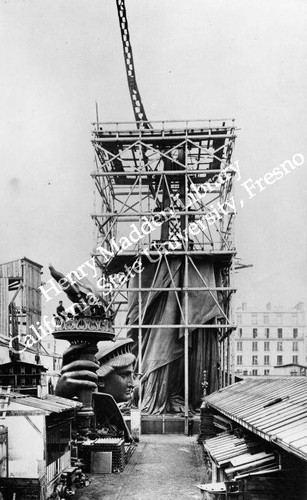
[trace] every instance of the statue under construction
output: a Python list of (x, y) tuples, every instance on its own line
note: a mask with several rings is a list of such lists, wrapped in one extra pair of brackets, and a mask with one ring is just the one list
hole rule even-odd
[[(231, 317), (230, 301), (234, 288), (231, 280), (235, 251), (232, 232), (236, 209), (232, 189), (234, 177), (239, 165), (230, 163), (236, 132), (233, 120), (216, 121), (176, 122), (139, 123), (137, 127), (129, 123), (104, 124), (97, 122), (93, 131), (93, 143), (96, 155), (96, 170), (92, 175), (101, 199), (101, 211), (92, 215), (98, 229), (97, 249), (94, 257), (104, 276), (104, 282), (111, 285), (105, 290), (109, 306), (118, 311), (117, 334), (133, 338), (141, 380), (141, 407), (143, 412), (151, 414), (184, 412), (187, 418), (189, 410), (200, 406), (203, 371), (207, 372), (208, 392), (228, 383), (230, 370), (229, 337), (234, 327)], [(126, 315), (125, 326), (123, 319), (122, 310)]]

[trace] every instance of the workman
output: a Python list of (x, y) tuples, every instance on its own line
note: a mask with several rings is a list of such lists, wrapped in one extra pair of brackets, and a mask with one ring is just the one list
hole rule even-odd
[(63, 305), (63, 301), (59, 301), (59, 304), (57, 308), (56, 307), (56, 312), (57, 316), (62, 317), (60, 318), (66, 319), (66, 314), (65, 309)]

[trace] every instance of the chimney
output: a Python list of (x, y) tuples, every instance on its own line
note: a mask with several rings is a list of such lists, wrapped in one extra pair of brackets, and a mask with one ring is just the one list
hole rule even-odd
[(268, 302), (266, 305), (266, 309), (267, 311), (271, 311), (271, 306), (272, 308), (271, 303), (272, 302)]
[(242, 311), (246, 311), (247, 309), (247, 302), (242, 302)]
[(304, 302), (301, 302), (301, 301), (297, 303), (295, 307), (295, 309), (297, 309), (299, 311), (304, 311)]

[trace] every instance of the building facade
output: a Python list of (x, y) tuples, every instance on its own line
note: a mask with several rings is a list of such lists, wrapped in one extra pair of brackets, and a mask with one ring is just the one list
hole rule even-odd
[(285, 309), (274, 307), (269, 303), (261, 310), (249, 307), (244, 302), (236, 311), (237, 329), (233, 337), (233, 362), (235, 374), (239, 376), (277, 375), (281, 373), (279, 368), (288, 365), (293, 365), (293, 371), (289, 370), (289, 375), (297, 375), (296, 367), (300, 365), (303, 369), (306, 365), (305, 338), (305, 317), (304, 304), (301, 302), (291, 308)]

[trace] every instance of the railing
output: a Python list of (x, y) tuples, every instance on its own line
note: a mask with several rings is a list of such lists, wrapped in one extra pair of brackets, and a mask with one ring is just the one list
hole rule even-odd
[(92, 122), (92, 124), (95, 128), (94, 133), (97, 131), (120, 133), (119, 132), (131, 131), (140, 133), (153, 134), (157, 131), (166, 131), (171, 132), (196, 129), (197, 130), (219, 129), (221, 128), (226, 129), (230, 128), (235, 129), (235, 118), (226, 118), (224, 119), (204, 119), (182, 120), (162, 120), (150, 121), (152, 128), (150, 129), (146, 128), (147, 121), (141, 121), (137, 122), (133, 121), (119, 122)]

